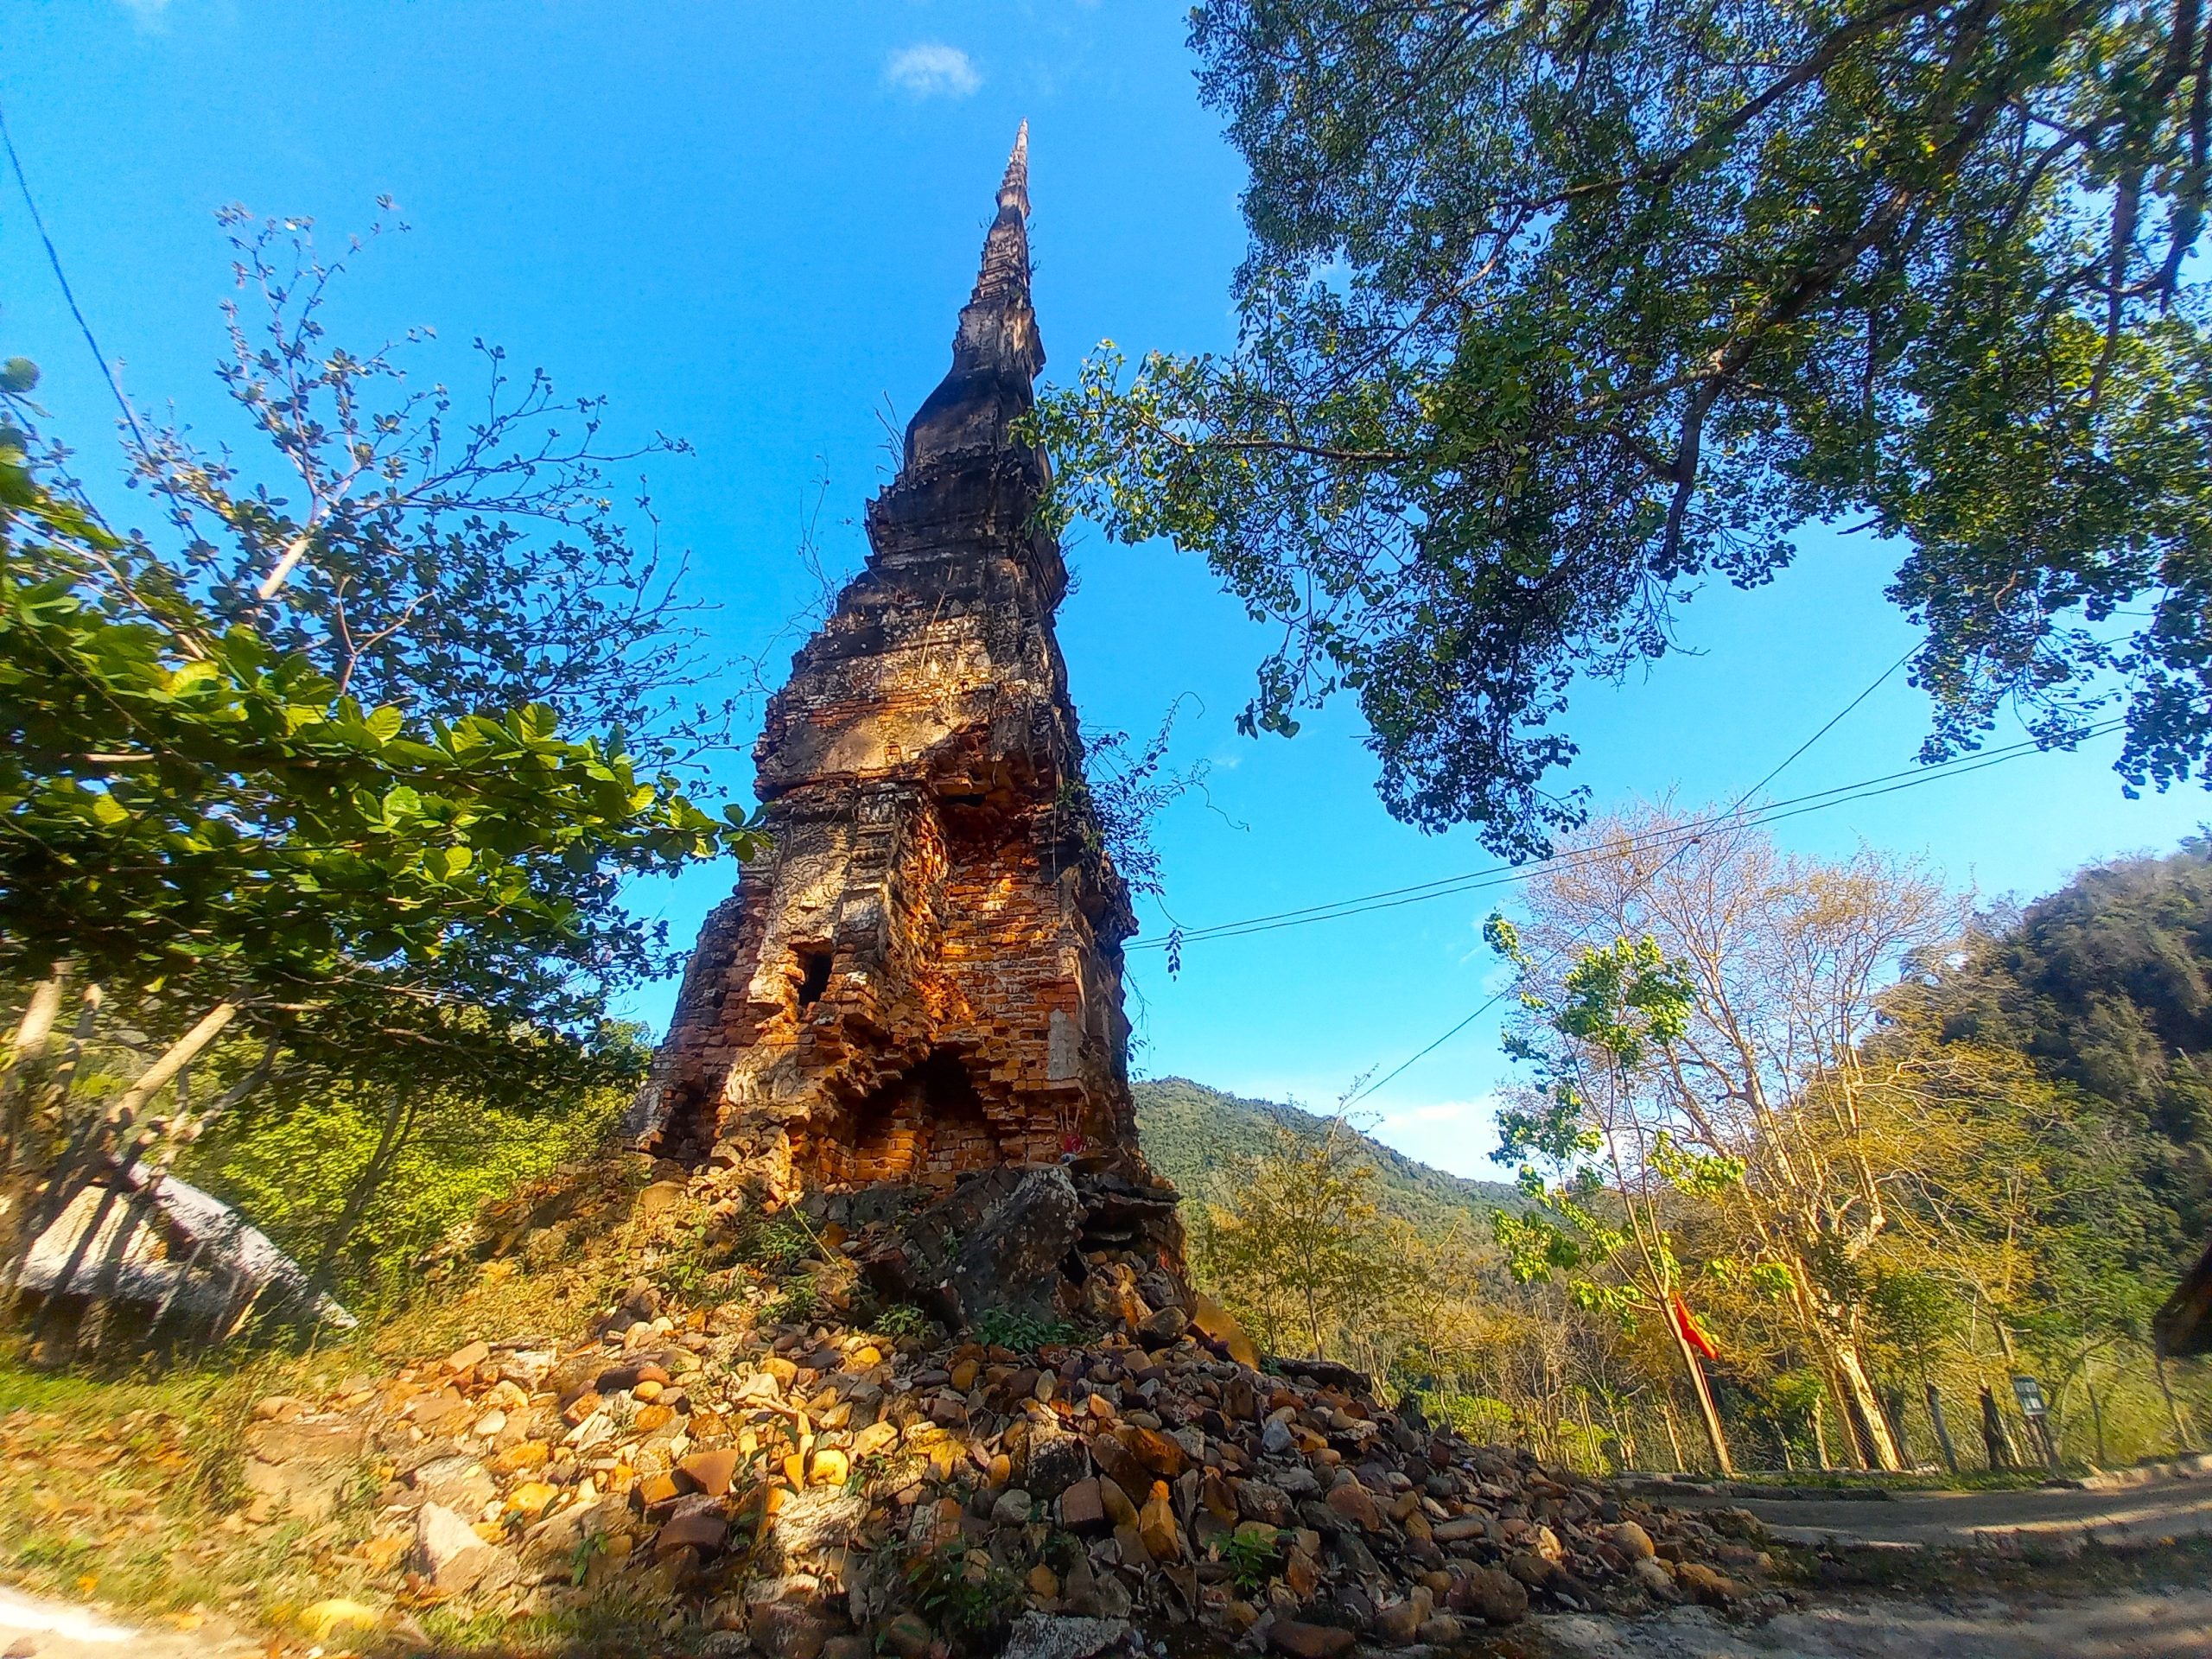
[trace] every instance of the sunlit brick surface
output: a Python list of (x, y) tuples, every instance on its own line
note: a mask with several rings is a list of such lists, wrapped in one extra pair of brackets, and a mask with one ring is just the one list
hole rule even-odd
[(1103, 850), (1082, 782), (1082, 750), (1052, 619), (1067, 583), (1059, 546), (1034, 520), (1048, 474), (1043, 457), (1011, 435), (1043, 363), (1027, 285), (1026, 162), (1018, 149), (955, 343), (954, 368), (909, 428), (902, 474), (867, 510), (870, 556), (769, 707), (755, 758), (774, 849), (709, 918), (687, 973), (671, 1031), (632, 1122), (642, 1145), (686, 1162), (747, 1161), (782, 1193), (902, 1180), (947, 1185), (964, 1171), (1061, 1160), (1141, 1171), (1127, 1077), (1121, 945), (1135, 926), (1123, 886)]

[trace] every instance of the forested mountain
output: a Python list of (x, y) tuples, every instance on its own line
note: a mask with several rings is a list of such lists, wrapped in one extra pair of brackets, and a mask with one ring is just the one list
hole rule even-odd
[[(1174, 1183), (1186, 1201), (1225, 1199), (1237, 1159), (1263, 1155), (1275, 1148), (1274, 1129), (1281, 1125), (1306, 1139), (1318, 1135), (1325, 1119), (1295, 1106), (1237, 1096), (1179, 1077), (1140, 1081), (1134, 1085), (1141, 1147), (1154, 1168)], [(1408, 1157), (1368, 1135), (1358, 1137), (1377, 1174), (1371, 1196), (1379, 1211), (1430, 1231), (1456, 1220), (1474, 1222), (1488, 1237), (1488, 1214), (1501, 1205), (1516, 1205), (1522, 1200), (1511, 1184), (1474, 1180), (1456, 1176)]]
[(2145, 1179), (2187, 1238), (2212, 1229), (2212, 840), (2199, 836), (2171, 856), (2132, 858), (2085, 870), (2065, 887), (2010, 918), (1995, 918), (1966, 954), (1932, 976), (1943, 1005), (1945, 1037), (2008, 1047), (2027, 1055), (2044, 1075), (2104, 1104), (2142, 1133), (2151, 1153)]

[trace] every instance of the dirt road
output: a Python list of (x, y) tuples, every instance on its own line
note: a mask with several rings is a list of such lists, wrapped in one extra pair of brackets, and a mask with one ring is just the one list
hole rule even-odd
[(2030, 1542), (2087, 1537), (2108, 1546), (2212, 1534), (2212, 1478), (2162, 1479), (2129, 1489), (2101, 1491), (2060, 1488), (2005, 1491), (1902, 1494), (1881, 1500), (1837, 1498), (1784, 1500), (1686, 1494), (1662, 1500), (1682, 1508), (1727, 1506), (1746, 1508), (1786, 1541), (1816, 1544), (1832, 1537), (1841, 1543), (1875, 1546), (1961, 1547), (2013, 1536)]
[(1684, 1608), (1644, 1621), (1562, 1617), (1539, 1619), (1523, 1651), (1540, 1659), (2202, 1659), (2212, 1651), (2212, 1592), (2194, 1588), (2165, 1592), (2133, 1592), (2074, 1599), (1960, 1597), (1939, 1604), (1886, 1598), (1858, 1599), (1782, 1614), (1760, 1627), (1733, 1627), (1701, 1609)]
[(228, 1632), (205, 1626), (194, 1630), (136, 1627), (94, 1610), (31, 1595), (0, 1586), (0, 1654), (18, 1656), (18, 1659), (239, 1659), (254, 1649), (251, 1644)]
[[(1542, 1617), (1518, 1628), (1507, 1644), (1520, 1659), (2200, 1659), (2212, 1652), (2212, 1591), (2192, 1588), (2168, 1592), (2140, 1591), (2077, 1599), (1974, 1597), (1935, 1603), (1887, 1597), (1858, 1598), (1786, 1613), (1756, 1627), (1732, 1625), (1700, 1608), (1681, 1607), (1656, 1618), (1630, 1621), (1579, 1617)], [(0, 1652), (28, 1659), (248, 1659), (256, 1648), (234, 1634), (132, 1627), (91, 1610), (0, 1588)]]

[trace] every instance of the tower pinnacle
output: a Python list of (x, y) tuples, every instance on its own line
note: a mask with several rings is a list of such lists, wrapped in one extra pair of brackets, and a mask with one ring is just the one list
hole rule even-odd
[(1026, 118), (1020, 123), (997, 198), (1001, 209), (1013, 207), (1026, 219), (1030, 208), (1027, 189), (1027, 160), (1028, 125)]
[[(888, 1223), (918, 1188), (938, 1192), (972, 1218), (916, 1223), (915, 1240), (978, 1235), (1016, 1187), (1042, 1276), (953, 1291), (956, 1320), (995, 1304), (1065, 1318), (1139, 1279), (1154, 1306), (1186, 1299), (1175, 1281), (1182, 1250), (1172, 1192), (1154, 1183), (1143, 1160), (1127, 1077), (1122, 947), (1136, 922), (1082, 781), (1084, 749), (1052, 619), (1068, 580), (1058, 538), (1035, 511), (1050, 481), (1045, 454), (1016, 435), (1043, 360), (1029, 291), (1027, 129), (1015, 139), (946, 375), (909, 427), (902, 473), (867, 504), (868, 557), (766, 708), (754, 786), (772, 842), (702, 931), (666, 1042), (632, 1122), (643, 1143), (694, 1166), (712, 1165), (776, 1204), (880, 1187), (868, 1211)], [(1134, 1288), (1100, 1318), (1142, 1305)], [(952, 1281), (917, 1264), (915, 1285)]]
[(996, 199), (997, 213), (985, 237), (980, 270), (969, 300), (960, 314), (950, 372), (917, 413), (907, 430), (903, 476), (912, 477), (950, 456), (1004, 448), (1009, 442), (1008, 425), (1034, 404), (1032, 385), (1046, 361), (1029, 292), (1030, 264), (1026, 223), (1030, 208), (1027, 182), (1027, 123), (1021, 123)]

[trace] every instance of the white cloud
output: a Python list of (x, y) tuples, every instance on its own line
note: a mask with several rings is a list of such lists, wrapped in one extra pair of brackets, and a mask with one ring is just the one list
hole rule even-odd
[(1370, 1131), (1378, 1139), (1409, 1156), (1455, 1174), (1478, 1179), (1501, 1179), (1490, 1154), (1496, 1146), (1496, 1115), (1500, 1103), (1497, 1096), (1486, 1094), (1471, 1099), (1427, 1103), (1387, 1109)]
[(965, 51), (941, 43), (921, 42), (891, 54), (885, 63), (885, 81), (918, 98), (942, 97), (960, 99), (974, 94), (982, 84), (982, 77)]
[(1382, 1121), (1382, 1127), (1407, 1127), (1421, 1124), (1455, 1122), (1464, 1118), (1484, 1103), (1461, 1101), (1437, 1103), (1395, 1112), (1384, 1116)]

